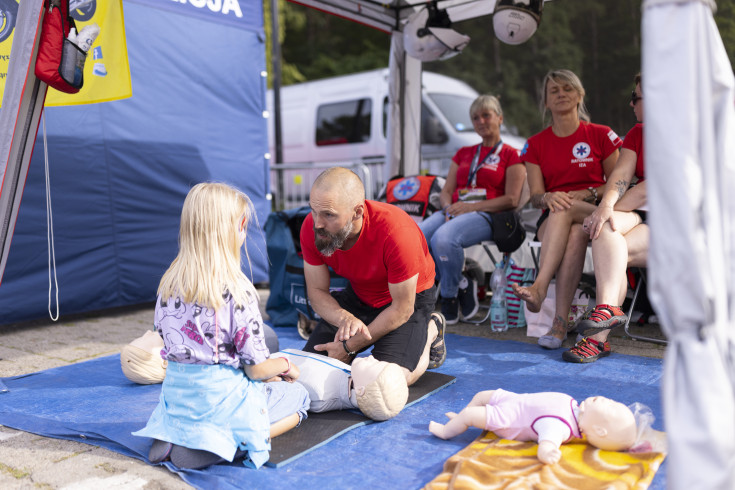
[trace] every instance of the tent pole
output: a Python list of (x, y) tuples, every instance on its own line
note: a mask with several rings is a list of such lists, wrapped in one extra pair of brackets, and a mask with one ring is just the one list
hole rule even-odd
[[(279, 23), (278, 0), (271, 0), (271, 42), (272, 80), (273, 99), (274, 141), (274, 164), (283, 164), (282, 141), (281, 112), (281, 100), (280, 96), (281, 80), (281, 53), (279, 37)], [(283, 199), (284, 195), (284, 189), (283, 176), (282, 172), (277, 172), (278, 199)]]

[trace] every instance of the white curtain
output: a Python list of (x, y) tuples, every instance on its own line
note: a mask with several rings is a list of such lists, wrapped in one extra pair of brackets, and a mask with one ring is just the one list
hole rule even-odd
[(665, 422), (670, 451), (667, 463), (667, 487), (674, 489), (732, 489), (735, 481), (735, 253), (735, 86), (731, 67), (713, 17), (714, 2), (701, 0), (650, 0), (643, 3), (643, 79), (645, 156), (650, 205), (651, 247), (649, 257), (650, 296), (669, 341), (664, 364), (663, 397)]

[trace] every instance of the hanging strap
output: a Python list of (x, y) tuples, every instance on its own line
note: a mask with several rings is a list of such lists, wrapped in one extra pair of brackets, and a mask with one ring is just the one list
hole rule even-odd
[[(47, 226), (48, 262), (48, 279), (49, 283), (48, 302), (48, 312), (52, 321), (57, 321), (59, 317), (59, 290), (56, 272), (54, 239), (52, 209), (49, 170), (49, 163), (47, 147), (47, 143), (45, 119), (45, 110), (42, 113), (42, 121), (44, 152), (45, 170), (46, 202)], [(56, 310), (55, 317), (51, 310), (52, 302), (52, 290), (55, 290), (55, 302)], [(53, 272), (53, 286), (52, 283), (52, 270)]]

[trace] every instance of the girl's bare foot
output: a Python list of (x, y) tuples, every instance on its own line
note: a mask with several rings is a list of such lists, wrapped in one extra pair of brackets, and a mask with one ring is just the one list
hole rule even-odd
[(542, 303), (544, 299), (541, 294), (533, 285), (529, 287), (524, 287), (520, 286), (516, 283), (511, 283), (511, 287), (515, 295), (522, 300), (526, 302), (526, 305), (529, 311), (536, 313), (540, 311)]

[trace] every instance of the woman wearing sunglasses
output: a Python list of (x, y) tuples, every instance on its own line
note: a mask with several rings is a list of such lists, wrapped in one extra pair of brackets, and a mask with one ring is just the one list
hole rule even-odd
[[(612, 327), (626, 322), (627, 318), (621, 308), (627, 289), (626, 268), (630, 266), (645, 266), (649, 247), (649, 228), (645, 222), (646, 193), (646, 183), (644, 179), (643, 131), (643, 105), (641, 87), (641, 74), (634, 78), (635, 86), (630, 103), (638, 122), (626, 135), (618, 161), (607, 183), (600, 203), (595, 211), (585, 219), (583, 227), (591, 237), (597, 290), (596, 295), (597, 307), (578, 324), (578, 330), (593, 335), (580, 341), (570, 350), (563, 353), (563, 359), (572, 362), (592, 362), (600, 356), (586, 356), (592, 347), (590, 341), (607, 344), (606, 339)], [(634, 176), (638, 183), (633, 187), (629, 187)]]
[(584, 103), (585, 91), (578, 77), (570, 70), (556, 70), (548, 73), (544, 79), (541, 106), (544, 114), (551, 112), (551, 125), (529, 139), (520, 158), (526, 165), (532, 205), (544, 211), (538, 223), (537, 237), (541, 240), (540, 265), (536, 280), (531, 286), (525, 288), (512, 283), (514, 294), (524, 301), (531, 312), (539, 312), (551, 281), (556, 276), (555, 313), (549, 331), (537, 341), (543, 348), (558, 349), (567, 335), (569, 310), (582, 274), (589, 236), (582, 228), (583, 220), (595, 210), (598, 198), (602, 193), (606, 180), (614, 169), (622, 142), (616, 133), (607, 126), (590, 123)]

